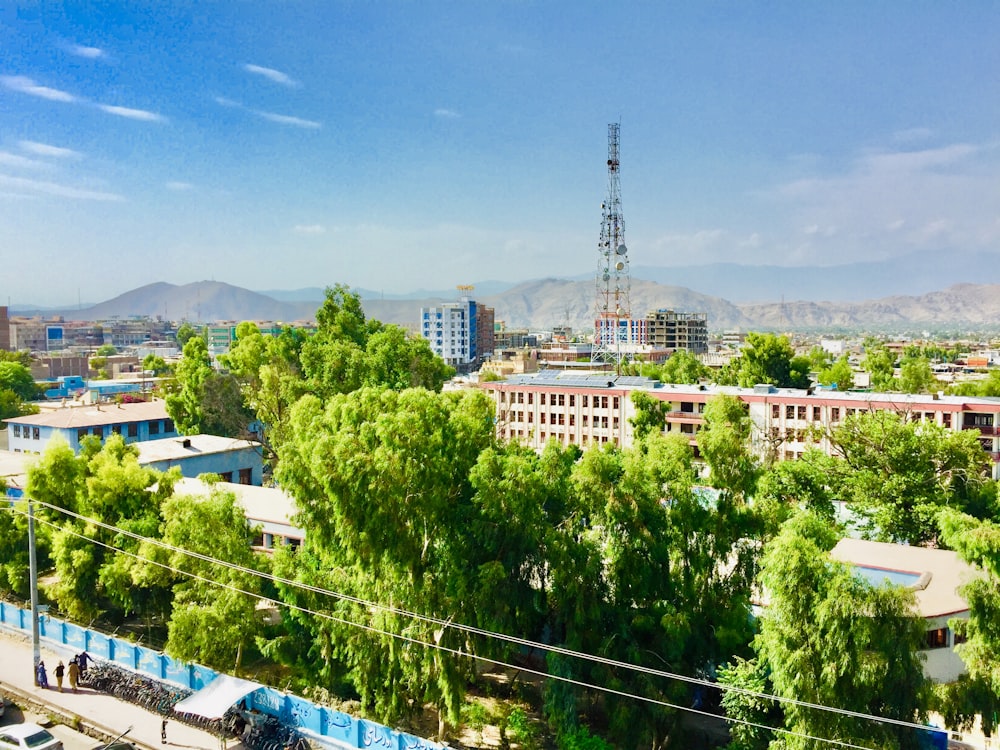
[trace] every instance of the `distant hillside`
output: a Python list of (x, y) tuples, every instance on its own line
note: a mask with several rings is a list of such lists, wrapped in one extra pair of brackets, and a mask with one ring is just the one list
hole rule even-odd
[[(895, 296), (855, 303), (794, 300), (761, 304), (734, 304), (724, 299), (686, 289), (633, 278), (630, 297), (632, 314), (642, 317), (647, 311), (661, 308), (706, 313), (712, 330), (739, 329), (743, 330), (904, 329), (908, 326), (927, 328), (956, 327), (1000, 330), (1000, 284), (960, 284), (918, 296)], [(199, 282), (180, 286), (164, 283), (151, 284), (85, 309), (47, 310), (46, 315), (61, 315), (70, 320), (94, 320), (140, 315), (196, 322), (258, 320), (291, 322), (313, 320), (321, 299), (289, 302), (219, 282)], [(593, 328), (594, 282), (546, 279), (522, 283), (495, 295), (475, 295), (480, 303), (494, 307), (497, 320), (510, 326), (540, 330), (566, 324), (579, 331)], [(367, 317), (416, 329), (420, 307), (456, 299), (458, 293), (414, 299), (367, 298), (362, 301)]]
[(256, 319), (265, 320), (293, 321), (314, 316), (317, 305), (313, 303), (302, 305), (281, 302), (255, 292), (220, 282), (202, 281), (179, 286), (163, 282), (154, 283), (125, 293), (107, 301), (85, 308), (46, 311), (46, 315), (61, 315), (68, 320), (96, 320), (137, 315), (154, 317), (159, 316), (167, 320), (186, 320), (197, 322)]

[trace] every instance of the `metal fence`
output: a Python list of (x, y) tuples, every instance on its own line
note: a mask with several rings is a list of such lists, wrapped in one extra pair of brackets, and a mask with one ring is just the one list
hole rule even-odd
[[(385, 750), (442, 750), (442, 745), (322, 706), (268, 687), (261, 687), (246, 698), (247, 707), (275, 717), (285, 725), (293, 727), (320, 741), (329, 740), (341, 747), (378, 748)], [(87, 651), (91, 656), (113, 662), (154, 678), (197, 691), (211, 683), (220, 674), (204, 666), (181, 662), (164, 654), (122, 639), (77, 626), (44, 614), (40, 619), (40, 634), (42, 638), (67, 647), (74, 652)], [(31, 633), (31, 611), (0, 601), (0, 626)]]

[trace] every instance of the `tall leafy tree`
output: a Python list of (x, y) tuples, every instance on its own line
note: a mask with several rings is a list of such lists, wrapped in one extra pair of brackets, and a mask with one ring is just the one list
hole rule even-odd
[(710, 372), (707, 366), (702, 363), (698, 357), (686, 349), (680, 349), (672, 354), (659, 369), (659, 379), (666, 383), (693, 384), (709, 377)]
[(837, 390), (842, 391), (850, 390), (854, 385), (854, 374), (847, 355), (845, 354), (834, 362), (827, 365), (820, 370), (817, 378), (819, 383), (826, 386), (836, 386)]
[(199, 336), (190, 336), (184, 346), (182, 359), (177, 365), (175, 371), (176, 384), (166, 397), (165, 405), (179, 432), (186, 434), (199, 434), (204, 416), (203, 402), (206, 382), (212, 378), (214, 371), (205, 339)]
[[(277, 476), (296, 498), (304, 524), (311, 530), (303, 553), (317, 569), (318, 577), (337, 582), (341, 590), (368, 601), (389, 602), (408, 610), (444, 619), (461, 610), (468, 571), (464, 559), (458, 554), (472, 494), (469, 477), (481, 451), (493, 443), (492, 410), (484, 393), (440, 394), (422, 389), (393, 390), (366, 388), (332, 397), (325, 406), (314, 396), (303, 397), (292, 410), (290, 437), (283, 450)], [(442, 715), (457, 721), (470, 664), (452, 655), (402, 643), (390, 633), (455, 647), (463, 646), (465, 637), (451, 629), (439, 629), (389, 611), (370, 612), (366, 606), (344, 601), (326, 604), (341, 618), (370, 625), (383, 633), (303, 617), (325, 655), (345, 664), (366, 708), (384, 719), (398, 717), (429, 701), (439, 707)], [(338, 671), (329, 663), (320, 672), (330, 680)]]
[(988, 461), (976, 435), (970, 431), (953, 432), (931, 422), (910, 420), (905, 413), (875, 411), (858, 413), (831, 430), (830, 439), (836, 455), (844, 460), (830, 464), (832, 482), (837, 484), (839, 493), (865, 520), (865, 534), (880, 540), (922, 544), (934, 541), (937, 536), (936, 515), (942, 506), (952, 506), (981, 515), (992, 512), (995, 501), (995, 487), (987, 475)]
[(753, 426), (745, 407), (737, 397), (726, 395), (719, 395), (708, 400), (704, 413), (705, 426), (697, 434), (699, 450), (710, 468), (710, 479), (713, 486), (722, 490), (732, 497), (741, 501), (752, 494), (760, 471), (760, 464), (751, 444)]
[[(776, 694), (787, 698), (905, 721), (921, 722), (926, 714), (929, 692), (919, 652), (924, 640), (924, 622), (915, 612), (912, 592), (890, 584), (874, 587), (845, 564), (832, 561), (827, 553), (834, 540), (827, 521), (801, 514), (785, 523), (780, 534), (766, 547), (760, 579), (768, 600), (755, 645), (759, 659), (767, 665)], [(785, 729), (819, 738), (830, 737), (856, 744), (886, 748), (922, 748), (924, 739), (920, 731), (793, 704), (784, 704)], [(783, 748), (810, 748), (824, 745), (789, 734), (782, 739)]]
[(751, 332), (747, 334), (746, 340), (739, 357), (733, 361), (728, 371), (724, 371), (719, 378), (719, 383), (751, 387), (758, 384), (771, 384), (781, 387), (805, 388), (809, 385), (810, 364), (808, 358), (795, 356), (794, 351), (787, 337), (766, 333)]
[(885, 344), (874, 339), (866, 339), (864, 345), (865, 357), (862, 363), (863, 369), (869, 373), (872, 391), (884, 392), (893, 390), (897, 384), (894, 376), (895, 356), (888, 349)]

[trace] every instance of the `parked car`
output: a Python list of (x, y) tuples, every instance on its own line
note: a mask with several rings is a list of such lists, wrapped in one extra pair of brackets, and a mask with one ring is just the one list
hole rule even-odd
[(49, 731), (37, 724), (28, 722), (0, 727), (0, 750), (63, 750), (62, 742), (54, 737)]

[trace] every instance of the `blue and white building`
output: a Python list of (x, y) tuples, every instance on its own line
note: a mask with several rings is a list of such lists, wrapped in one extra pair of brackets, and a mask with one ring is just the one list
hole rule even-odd
[(421, 308), (421, 335), (429, 342), (431, 349), (449, 365), (461, 372), (471, 370), (479, 362), (477, 318), (477, 303), (469, 297), (463, 297), (457, 302), (447, 302), (437, 306)]
[(75, 452), (79, 452), (81, 441), (88, 435), (98, 436), (102, 442), (112, 434), (121, 434), (127, 443), (132, 443), (176, 437), (178, 433), (173, 421), (169, 416), (162, 399), (147, 402), (66, 407), (43, 411), (38, 414), (15, 417), (4, 420), (8, 427), (9, 450), (16, 453), (43, 453), (50, 440), (59, 435)]
[(263, 462), (261, 445), (253, 441), (203, 434), (149, 441), (137, 444), (139, 464), (164, 472), (177, 466), (184, 477), (195, 478), (205, 474), (215, 475), (225, 482), (243, 485), (261, 486), (263, 482)]

